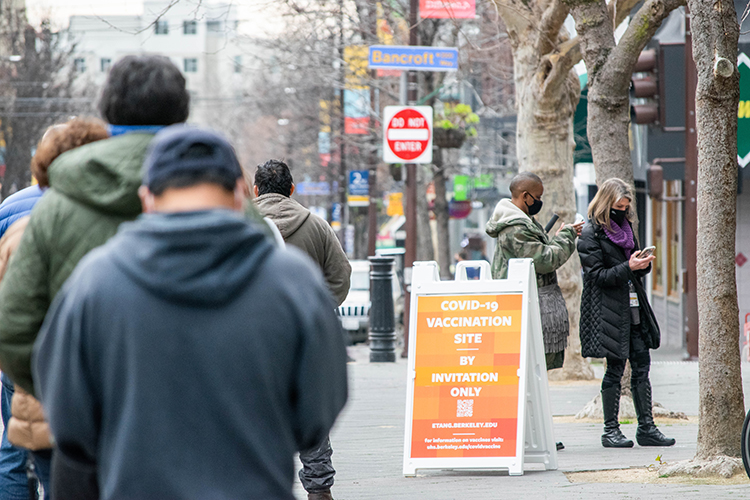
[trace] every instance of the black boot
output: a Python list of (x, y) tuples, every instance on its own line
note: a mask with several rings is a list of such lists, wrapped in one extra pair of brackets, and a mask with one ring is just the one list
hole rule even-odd
[(634, 446), (633, 441), (626, 438), (620, 430), (618, 418), (620, 398), (620, 385), (602, 389), (601, 394), (602, 404), (604, 416), (604, 433), (601, 438), (602, 445), (605, 447), (620, 448), (629, 448)]
[(636, 433), (636, 440), (640, 446), (658, 446), (663, 447), (675, 445), (675, 439), (665, 437), (654, 424), (652, 413), (652, 402), (651, 385), (649, 380), (635, 382), (634, 379), (631, 387), (634, 404), (639, 424)]

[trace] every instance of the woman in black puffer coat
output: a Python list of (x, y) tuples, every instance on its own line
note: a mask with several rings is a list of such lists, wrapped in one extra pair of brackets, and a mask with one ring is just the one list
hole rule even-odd
[(580, 334), (583, 357), (607, 357), (607, 369), (602, 382), (601, 393), (605, 424), (601, 440), (604, 447), (632, 447), (633, 443), (620, 432), (618, 417), (622, 377), (626, 362), (630, 360), (632, 370), (631, 387), (638, 420), (636, 439), (640, 446), (672, 446), (676, 440), (665, 437), (653, 423), (651, 385), (649, 380), (650, 358), (649, 349), (658, 349), (660, 341), (659, 327), (647, 299), (642, 279), (650, 270), (654, 255), (639, 258), (640, 251), (630, 223), (633, 194), (630, 188), (624, 181), (615, 178), (605, 181), (588, 207), (589, 223), (584, 227), (577, 246), (584, 272), (584, 282), (581, 306)]

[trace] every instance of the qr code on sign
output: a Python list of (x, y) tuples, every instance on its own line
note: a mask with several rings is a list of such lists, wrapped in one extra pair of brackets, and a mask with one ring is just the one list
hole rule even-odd
[(474, 402), (473, 398), (468, 400), (457, 400), (457, 412), (456, 417), (473, 417), (473, 406)]

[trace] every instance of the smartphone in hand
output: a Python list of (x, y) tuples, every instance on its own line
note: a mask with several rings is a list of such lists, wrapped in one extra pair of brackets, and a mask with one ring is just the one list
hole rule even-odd
[(640, 259), (643, 259), (653, 255), (653, 254), (655, 250), (655, 246), (649, 246), (640, 251), (638, 255), (636, 256)]

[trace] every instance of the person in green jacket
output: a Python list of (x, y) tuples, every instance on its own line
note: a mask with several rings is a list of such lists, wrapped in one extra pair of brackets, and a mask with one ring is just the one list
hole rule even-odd
[(574, 252), (576, 247), (576, 237), (580, 234), (583, 223), (573, 224), (562, 224), (554, 237), (550, 238), (541, 225), (534, 217), (541, 209), (544, 189), (541, 179), (533, 173), (523, 172), (513, 178), (510, 185), (511, 199), (503, 199), (497, 205), (491, 218), (486, 225), (487, 234), (497, 239), (497, 245), (492, 264), (492, 274), (494, 279), (507, 279), (508, 261), (514, 258), (533, 258), (536, 273), (547, 367), (549, 369), (562, 367), (569, 329), (567, 309), (556, 276), (556, 270), (562, 266)]
[(142, 211), (137, 191), (141, 183), (141, 169), (147, 147), (156, 131), (164, 126), (186, 121), (189, 111), (189, 97), (185, 79), (178, 69), (168, 58), (159, 56), (127, 56), (112, 67), (100, 97), (99, 110), (110, 126), (110, 138), (83, 146), (62, 154), (49, 167), (49, 188), (32, 211), (30, 221), (0, 288), (0, 368), (19, 386), (33, 394), (34, 386), (31, 371), (31, 354), (34, 342), (51, 302), (80, 259), (92, 249), (101, 245), (113, 236), (122, 222), (135, 219)]

